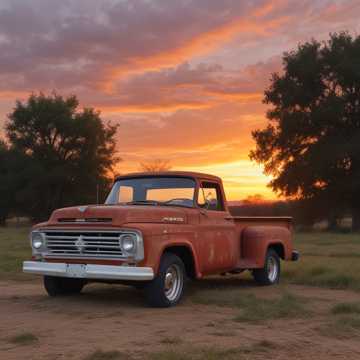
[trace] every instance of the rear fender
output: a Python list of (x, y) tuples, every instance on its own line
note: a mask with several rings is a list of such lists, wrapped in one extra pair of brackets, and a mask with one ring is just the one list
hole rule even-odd
[(283, 249), (279, 254), (284, 260), (291, 260), (292, 248), (291, 231), (285, 227), (277, 226), (249, 226), (244, 229), (242, 235), (241, 248), (242, 258), (250, 261), (260, 268), (264, 267), (266, 252), (272, 245), (278, 250)]

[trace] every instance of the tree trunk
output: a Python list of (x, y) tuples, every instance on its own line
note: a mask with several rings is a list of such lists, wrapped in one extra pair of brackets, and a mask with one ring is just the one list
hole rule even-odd
[(0, 226), (5, 226), (6, 224), (6, 217), (4, 216), (0, 216)]
[(352, 214), (352, 230), (355, 232), (359, 232), (360, 230), (360, 204), (356, 204), (358, 205), (355, 207), (353, 207)]

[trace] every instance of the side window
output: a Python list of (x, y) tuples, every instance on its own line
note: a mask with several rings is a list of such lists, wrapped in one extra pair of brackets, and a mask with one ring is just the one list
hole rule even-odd
[(219, 211), (225, 210), (223, 208), (223, 202), (219, 185), (220, 184), (208, 182), (202, 182), (200, 187), (199, 190), (198, 198), (197, 202), (199, 206), (205, 209)]
[(122, 185), (119, 190), (119, 197), (118, 202), (121, 203), (133, 201), (133, 194), (134, 190), (132, 186), (128, 186)]

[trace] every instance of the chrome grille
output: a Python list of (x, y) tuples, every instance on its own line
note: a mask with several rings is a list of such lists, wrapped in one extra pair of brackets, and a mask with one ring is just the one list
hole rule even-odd
[(83, 257), (87, 258), (92, 257), (96, 258), (100, 257), (113, 258), (118, 258), (125, 257), (120, 247), (119, 236), (126, 233), (131, 233), (131, 231), (93, 230), (53, 230), (47, 230), (41, 231), (45, 234), (46, 246), (46, 252), (45, 256), (60, 257)]

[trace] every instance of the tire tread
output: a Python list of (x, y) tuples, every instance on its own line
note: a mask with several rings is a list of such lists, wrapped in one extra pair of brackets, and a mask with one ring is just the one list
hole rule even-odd
[[(281, 266), (280, 265), (280, 260), (279, 256), (275, 250), (271, 248), (269, 248), (266, 254), (264, 267), (259, 269), (254, 269), (253, 272), (253, 276), (256, 282), (261, 285), (263, 286), (267, 286), (275, 284), (279, 282)], [(278, 274), (277, 279), (273, 282), (270, 281), (268, 276), (267, 269), (267, 262), (269, 257), (271, 257), (271, 256), (275, 258), (278, 264)]]

